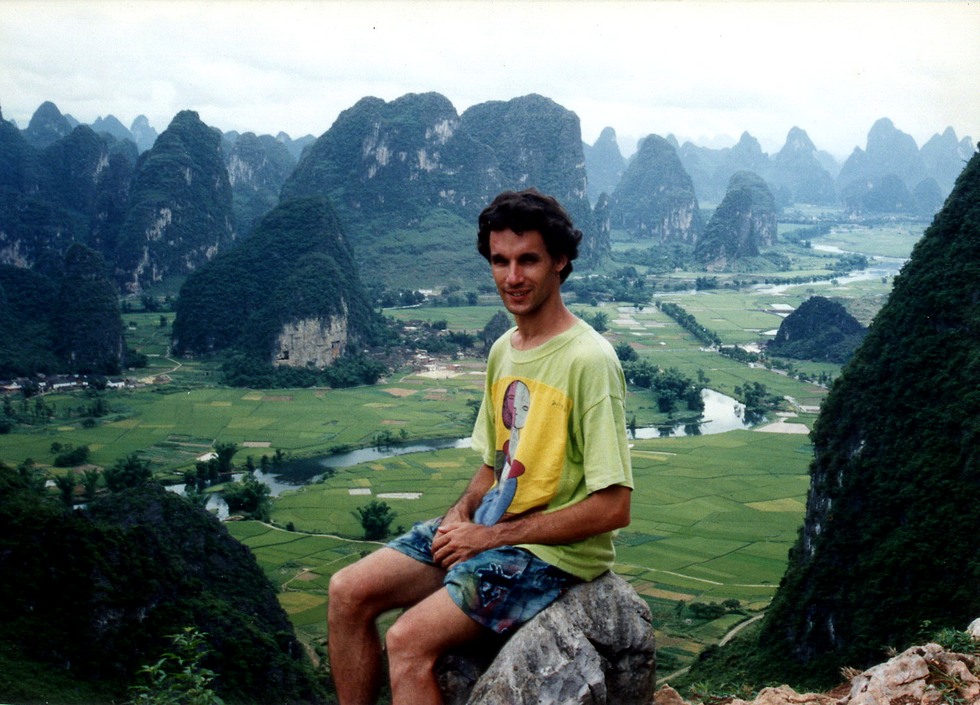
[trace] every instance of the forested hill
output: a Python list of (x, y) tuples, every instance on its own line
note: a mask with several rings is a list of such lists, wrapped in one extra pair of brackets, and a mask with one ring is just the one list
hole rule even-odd
[(116, 275), (128, 293), (137, 293), (147, 286), (173, 275), (186, 275), (232, 244), (236, 236), (232, 206), (232, 190), (222, 154), (220, 132), (204, 124), (194, 111), (181, 111), (151, 149), (140, 156), (130, 189), (126, 217), (120, 229), (115, 255)]
[[(367, 299), (336, 212), (324, 198), (300, 198), (283, 202), (263, 218), (249, 238), (234, 249), (216, 258), (193, 273), (181, 289), (172, 333), (177, 354), (236, 350), (269, 364), (283, 359), (283, 330), (291, 325), (313, 321), (310, 336), (327, 336), (332, 329), (339, 344), (332, 356), (341, 355), (348, 344), (366, 343), (373, 333), (376, 316)], [(304, 367), (307, 361), (297, 358), (296, 349), (287, 347), (290, 362)]]
[(0, 377), (26, 376), (41, 373), (117, 374), (127, 361), (122, 319), (117, 293), (107, 274), (101, 255), (88, 247), (76, 243), (70, 247), (63, 261), (51, 252), (35, 270), (0, 264)]
[(227, 703), (325, 703), (324, 687), (318, 682), (272, 586), (248, 549), (234, 539), (214, 516), (154, 482), (137, 483), (94, 501), (86, 510), (69, 510), (43, 488), (44, 478), (27, 464), (16, 471), (0, 463), (0, 595), (0, 628), (5, 638), (0, 654), (0, 688), (5, 702), (38, 702), (37, 693), (45, 693), (45, 701), (87, 703), (130, 702), (128, 687), (139, 682), (138, 669), (157, 663), (172, 646), (168, 637), (192, 628), (206, 634), (207, 653), (202, 664), (220, 675), (212, 686)]
[(775, 337), (766, 347), (770, 354), (790, 358), (843, 363), (850, 359), (868, 331), (841, 304), (821, 296), (813, 296), (805, 301), (782, 322)]
[(676, 242), (694, 246), (701, 236), (704, 226), (692, 179), (683, 166), (673, 145), (662, 137), (651, 135), (643, 140), (611, 197), (609, 208), (612, 227), (624, 230), (634, 238), (657, 244)]
[(472, 106), (460, 116), (446, 97), (436, 93), (410, 94), (389, 102), (366, 97), (344, 112), (304, 155), (282, 189), (282, 199), (314, 195), (330, 198), (348, 229), (352, 248), (365, 276), (381, 278), (388, 284), (418, 288), (420, 280), (461, 284), (485, 273), (482, 261), (475, 252), (475, 217), (500, 190), (534, 187), (558, 197), (585, 235), (581, 254), (584, 261), (601, 256), (586, 191), (586, 177), (578, 116), (546, 97), (533, 95)]
[(760, 681), (834, 684), (843, 665), (861, 669), (877, 661), (885, 645), (901, 650), (916, 641), (924, 627), (960, 629), (980, 613), (980, 502), (976, 501), (980, 487), (980, 156), (973, 156), (944, 206), (918, 243), (866, 337), (825, 400), (812, 437), (815, 449), (804, 529), (790, 556), (790, 565), (770, 608), (754, 658)]
[(707, 267), (708, 271), (731, 268), (736, 261), (758, 256), (762, 250), (770, 248), (775, 244), (777, 236), (777, 211), (774, 198), (765, 181), (759, 176), (751, 172), (740, 171), (732, 176), (725, 196), (695, 246), (694, 257)]

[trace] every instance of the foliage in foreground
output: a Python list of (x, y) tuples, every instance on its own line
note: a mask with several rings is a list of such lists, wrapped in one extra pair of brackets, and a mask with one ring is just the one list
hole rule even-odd
[(131, 705), (223, 705), (223, 701), (210, 686), (216, 674), (201, 664), (208, 651), (206, 635), (195, 629), (188, 627), (181, 633), (170, 635), (172, 649), (164, 653), (159, 660), (140, 669), (139, 673), (148, 682), (130, 687)]

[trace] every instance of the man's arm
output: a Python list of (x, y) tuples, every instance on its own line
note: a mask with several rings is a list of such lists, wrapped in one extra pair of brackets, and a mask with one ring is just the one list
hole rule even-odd
[(614, 485), (595, 492), (577, 504), (549, 513), (540, 512), (488, 526), (470, 523), (468, 518), (462, 521), (445, 521), (441, 524), (432, 546), (433, 556), (437, 563), (446, 569), (483, 551), (500, 546), (530, 543), (555, 545), (573, 543), (601, 533), (625, 527), (629, 524), (631, 491), (627, 486)]
[(495, 478), (493, 467), (483, 464), (476, 472), (461, 496), (445, 513), (443, 519), (443, 524), (449, 523), (470, 522), (486, 493), (493, 485)]

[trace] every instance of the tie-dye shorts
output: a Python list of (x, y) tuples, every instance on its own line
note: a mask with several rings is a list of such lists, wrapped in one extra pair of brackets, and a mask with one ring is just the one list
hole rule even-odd
[[(563, 594), (581, 579), (546, 563), (527, 550), (510, 546), (506, 546), (486, 551), (452, 567), (446, 574), (443, 583), (454, 602), (475, 621), (499, 634), (507, 634), (529, 620)], [(430, 548), (440, 522), (438, 518), (415, 524), (411, 530), (387, 544), (391, 548), (429, 565), (435, 565)]]

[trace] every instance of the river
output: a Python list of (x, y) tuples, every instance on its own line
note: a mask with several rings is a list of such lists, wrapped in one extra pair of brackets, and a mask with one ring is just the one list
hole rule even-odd
[[(879, 256), (868, 256), (868, 267), (862, 270), (856, 270), (832, 279), (815, 281), (806, 283), (807, 287), (829, 286), (833, 284), (846, 284), (851, 282), (882, 278), (891, 278), (897, 275), (908, 259), (904, 258)], [(756, 285), (755, 290), (765, 293), (780, 294), (789, 289), (799, 287), (801, 283), (792, 283), (790, 284), (762, 284)], [(811, 247), (815, 250), (841, 255), (850, 254), (862, 254), (843, 250), (836, 246), (815, 244)]]

